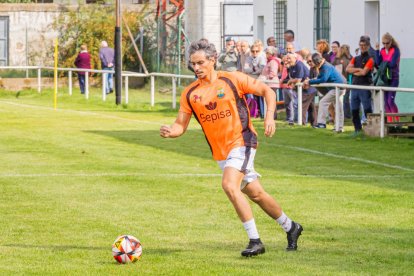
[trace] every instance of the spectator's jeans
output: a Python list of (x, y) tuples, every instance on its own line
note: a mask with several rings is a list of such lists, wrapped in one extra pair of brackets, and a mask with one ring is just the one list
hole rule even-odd
[[(335, 89), (332, 89), (321, 99), (319, 103), (318, 116), (318, 124), (322, 124), (326, 125), (326, 119), (329, 114), (328, 109), (330, 104), (333, 103), (335, 106), (336, 98), (335, 93), (336, 93)], [(342, 130), (344, 125), (343, 101), (343, 98), (345, 93), (345, 89), (341, 90), (339, 90), (339, 105), (337, 109), (339, 114), (338, 115), (339, 119), (338, 124), (339, 122), (339, 130)]]
[(355, 130), (358, 131), (362, 129), (361, 121), (360, 116), (360, 107), (362, 103), (363, 108), (363, 112), (364, 112), (366, 116), (368, 113), (372, 113), (371, 96), (371, 91), (369, 90), (362, 90), (352, 89), (350, 98), (352, 113), (352, 118)]
[[(106, 92), (107, 94), (111, 91), (113, 90), (113, 77), (111, 73), (107, 73), (105, 78), (105, 82)], [(105, 67), (105, 68), (102, 69), (104, 70), (111, 71), (114, 69), (112, 68)]]
[(282, 91), (284, 100), (284, 104), (286, 111), (286, 119), (289, 123), (293, 123), (295, 120), (295, 116), (297, 119), (297, 107), (298, 109), (297, 100), (297, 92), (291, 89), (283, 88)]
[(262, 96), (258, 96), (254, 95), (254, 97), (258, 105), (260, 112), (260, 117), (263, 119), (265, 115), (264, 106), (264, 98)]
[(346, 92), (344, 96), (344, 104), (343, 102), (344, 114), (345, 118), (351, 118), (351, 114), (350, 99), (350, 90), (348, 89), (346, 89)]
[(78, 77), (79, 83), (81, 94), (84, 94), (85, 92), (85, 74), (79, 74), (78, 72)]

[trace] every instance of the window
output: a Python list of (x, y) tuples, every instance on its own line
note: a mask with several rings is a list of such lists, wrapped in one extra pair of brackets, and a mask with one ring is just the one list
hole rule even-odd
[(9, 18), (5, 16), (0, 16), (0, 66), (7, 66), (8, 64), (8, 36), (9, 28), (8, 24), (9, 22)]
[(285, 43), (284, 38), (284, 33), (287, 28), (287, 0), (274, 0), (273, 4), (273, 8), (274, 12), (273, 11), (274, 31), (274, 35), (278, 44), (278, 46), (280, 46), (284, 47)]
[(314, 44), (316, 44), (316, 41), (321, 39), (325, 39), (330, 42), (330, 1), (328, 0), (315, 0), (314, 9)]

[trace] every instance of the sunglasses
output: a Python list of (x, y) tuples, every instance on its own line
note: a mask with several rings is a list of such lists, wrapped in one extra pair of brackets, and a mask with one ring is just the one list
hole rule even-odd
[(257, 50), (255, 51), (250, 51), (253, 53), (258, 53), (260, 51)]
[(391, 42), (382, 42), (383, 45), (387, 45), (391, 44)]

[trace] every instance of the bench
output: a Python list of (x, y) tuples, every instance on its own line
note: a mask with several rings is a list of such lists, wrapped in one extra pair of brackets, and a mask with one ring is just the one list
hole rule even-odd
[[(386, 122), (385, 120), (384, 126), (385, 136), (400, 137), (414, 137), (414, 113), (385, 113), (385, 117), (398, 117), (401, 119), (397, 122)], [(371, 113), (373, 114), (368, 114), (367, 119), (367, 124), (364, 129), (364, 133), (369, 136), (380, 137), (381, 118), (379, 113)]]

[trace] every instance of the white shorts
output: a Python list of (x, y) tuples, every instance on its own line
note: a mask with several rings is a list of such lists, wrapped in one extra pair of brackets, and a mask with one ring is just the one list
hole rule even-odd
[(254, 160), (256, 149), (249, 147), (239, 147), (231, 150), (226, 160), (216, 161), (223, 172), (225, 167), (231, 167), (237, 169), (245, 174), (243, 180), (241, 184), (241, 189), (244, 189), (247, 185), (262, 176), (254, 170)]

